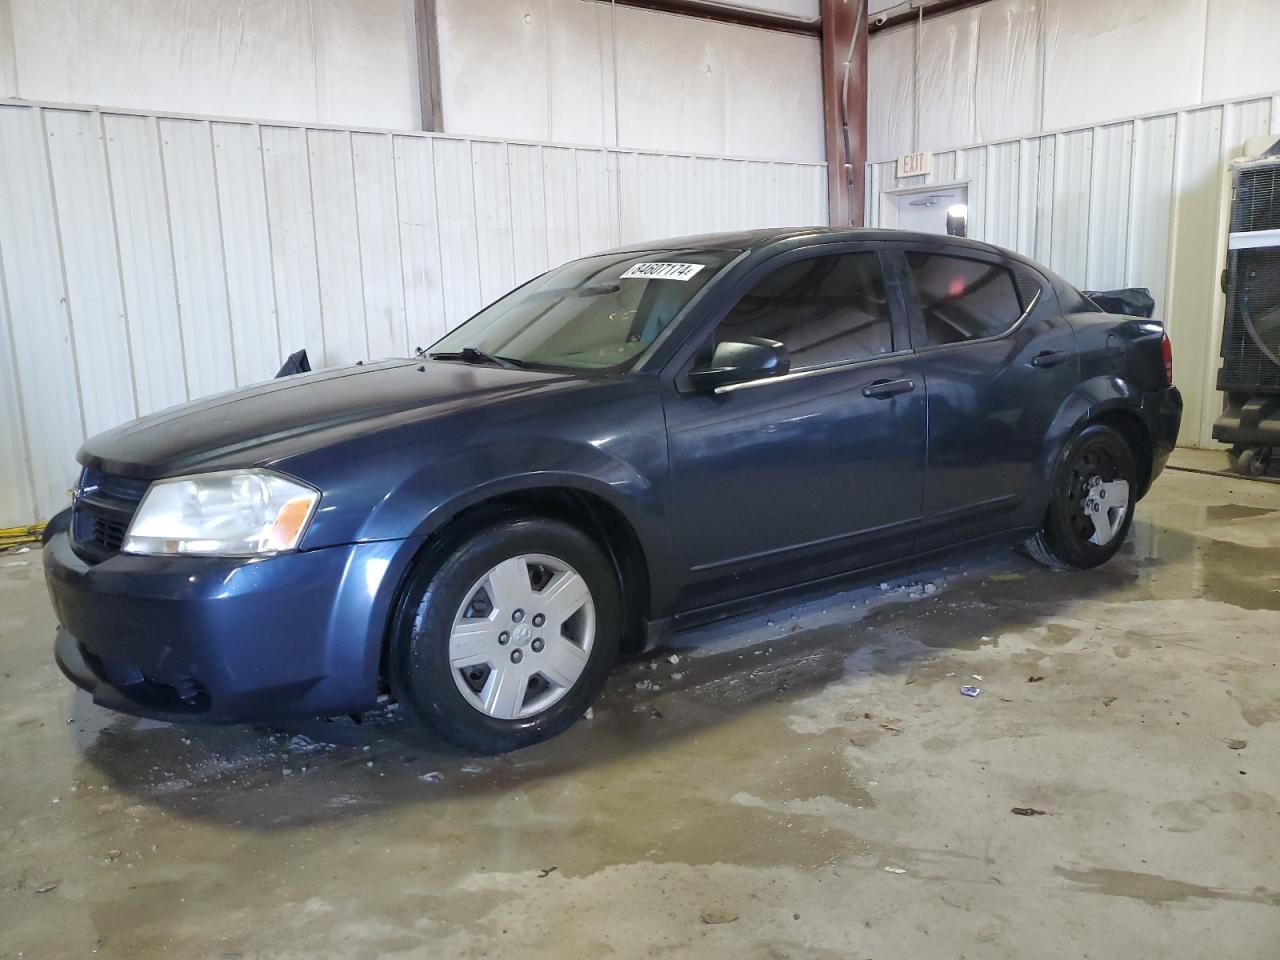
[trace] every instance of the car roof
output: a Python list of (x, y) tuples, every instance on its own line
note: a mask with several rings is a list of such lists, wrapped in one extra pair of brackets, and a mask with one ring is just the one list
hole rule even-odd
[(636, 253), (681, 250), (757, 250), (798, 238), (811, 238), (825, 242), (854, 241), (916, 241), (934, 244), (940, 243), (962, 249), (1000, 254), (1022, 260), (1022, 256), (990, 244), (963, 238), (917, 232), (876, 228), (827, 227), (784, 227), (702, 234), (649, 241), (621, 246), (608, 251), (608, 253)]

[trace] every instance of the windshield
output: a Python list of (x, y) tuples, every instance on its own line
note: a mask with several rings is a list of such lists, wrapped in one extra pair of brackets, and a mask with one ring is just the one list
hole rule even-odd
[(473, 361), (478, 357), (543, 368), (603, 372), (626, 372), (721, 268), (734, 259), (740, 252), (699, 250), (599, 255), (574, 261), (552, 270), (495, 302), (436, 343), (428, 352), (433, 356), (448, 353)]

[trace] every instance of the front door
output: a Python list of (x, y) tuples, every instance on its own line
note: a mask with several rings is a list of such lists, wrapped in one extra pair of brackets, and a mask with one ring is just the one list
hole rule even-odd
[(788, 374), (698, 393), (678, 376), (664, 390), (670, 452), (672, 527), (675, 552), (689, 586), (680, 603), (685, 611), (749, 596), (907, 555), (921, 511), (925, 446), (925, 395), (918, 361), (910, 351), (900, 296), (887, 288), (879, 255), (866, 245), (819, 245), (783, 255), (761, 266), (740, 284), (741, 294), (700, 337), (696, 353), (682, 364), (685, 371), (708, 361), (716, 343), (758, 336), (784, 344), (792, 362)]

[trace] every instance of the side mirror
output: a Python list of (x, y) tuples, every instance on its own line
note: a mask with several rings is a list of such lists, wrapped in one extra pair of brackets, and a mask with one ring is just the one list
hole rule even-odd
[(688, 373), (688, 382), (696, 391), (710, 391), (723, 386), (783, 375), (789, 371), (790, 357), (786, 347), (779, 342), (757, 337), (750, 337), (737, 341), (725, 341), (717, 344), (709, 365), (695, 368)]

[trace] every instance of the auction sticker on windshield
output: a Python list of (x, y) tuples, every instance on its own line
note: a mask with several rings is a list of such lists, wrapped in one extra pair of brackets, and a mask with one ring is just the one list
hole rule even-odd
[(634, 278), (647, 279), (663, 279), (687, 281), (703, 268), (705, 264), (698, 264), (671, 262), (642, 262), (634, 265), (620, 275), (622, 279)]

